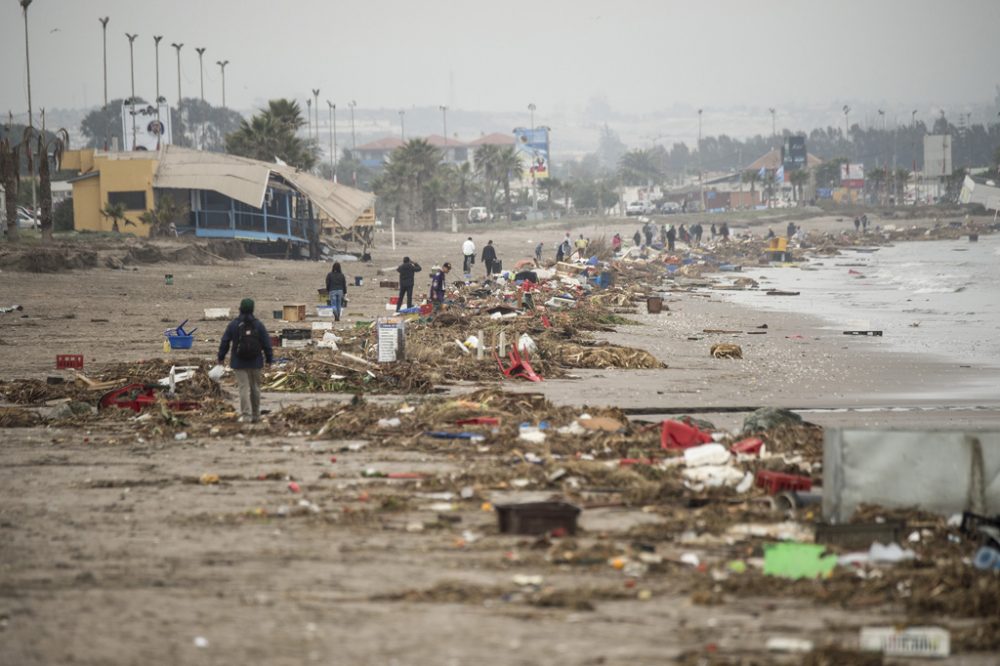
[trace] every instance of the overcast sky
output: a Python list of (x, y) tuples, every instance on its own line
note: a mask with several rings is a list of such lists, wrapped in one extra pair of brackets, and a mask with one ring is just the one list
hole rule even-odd
[[(108, 16), (109, 99), (129, 95), (129, 50), (125, 32), (140, 34), (135, 43), (136, 93), (151, 99), (154, 93), (154, 33), (165, 36), (160, 46), (161, 93), (173, 105), (177, 88), (177, 60), (170, 42), (180, 42), (183, 96), (198, 94), (198, 46), (205, 47), (205, 97), (216, 105), (222, 101), (218, 60), (226, 60), (228, 106), (246, 110), (269, 98), (287, 96), (303, 99), (318, 86), (323, 109), (327, 98), (342, 106), (355, 99), (359, 108), (400, 108), (443, 104), (466, 110), (517, 110), (535, 102), (537, 122), (545, 122), (545, 113), (580, 111), (595, 96), (605, 97), (615, 110), (653, 111), (681, 105), (704, 106), (826, 104), (840, 99), (886, 104), (924, 102), (945, 107), (992, 100), (1000, 77), (1000, 0), (752, 0), (550, 0), (487, 2), (479, 0), (169, 0), (34, 0), (29, 10), (34, 107), (65, 108), (102, 103), (101, 16)], [(23, 26), (18, 0), (0, 0), (0, 111), (26, 109)]]

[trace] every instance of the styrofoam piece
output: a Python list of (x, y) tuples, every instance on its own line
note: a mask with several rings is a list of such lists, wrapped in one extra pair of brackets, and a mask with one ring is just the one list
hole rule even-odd
[(311, 322), (311, 328), (313, 331), (322, 330), (331, 330), (333, 327), (333, 322)]
[(226, 320), (231, 318), (231, 312), (230, 308), (204, 308), (204, 319), (209, 320)]
[(717, 443), (710, 443), (685, 449), (684, 454), (685, 463), (690, 467), (696, 467), (706, 465), (725, 465), (730, 459), (730, 454), (726, 447)]
[(880, 652), (887, 656), (902, 657), (950, 657), (950, 632), (946, 629), (938, 627), (911, 627), (904, 629), (898, 629), (894, 627), (862, 627), (859, 640), (861, 650)]

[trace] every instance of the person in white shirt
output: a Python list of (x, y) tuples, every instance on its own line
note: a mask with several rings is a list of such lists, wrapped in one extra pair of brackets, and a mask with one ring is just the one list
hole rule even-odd
[(463, 267), (463, 274), (471, 274), (471, 269), (475, 259), (476, 247), (470, 236), (462, 245), (462, 251), (464, 256)]

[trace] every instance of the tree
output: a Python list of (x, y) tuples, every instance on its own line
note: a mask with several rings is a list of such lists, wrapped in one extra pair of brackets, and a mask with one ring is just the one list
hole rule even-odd
[(898, 168), (895, 172), (894, 176), (897, 204), (902, 204), (905, 199), (905, 193), (908, 182), (911, 175), (910, 171), (904, 168)]
[(771, 206), (773, 197), (777, 184), (777, 180), (774, 171), (765, 171), (764, 176), (760, 179), (769, 207)]
[(415, 226), (422, 226), (428, 219), (431, 229), (437, 229), (437, 205), (446, 199), (449, 192), (447, 167), (441, 163), (442, 153), (424, 139), (413, 139), (393, 151), (383, 172), (375, 181), (375, 192), (384, 202), (394, 204), (401, 223), (411, 223)]
[(800, 169), (791, 172), (789, 176), (795, 195), (797, 201), (802, 201), (804, 188), (809, 181), (810, 175), (808, 171), (804, 169)]
[(106, 108), (99, 108), (92, 111), (85, 116), (81, 123), (81, 132), (87, 140), (86, 147), (102, 149), (111, 147), (113, 140), (117, 139), (117, 145), (123, 146), (122, 122), (121, 117), (121, 106), (125, 99), (119, 98), (110, 101)]
[(482, 182), (486, 196), (486, 206), (492, 214), (496, 201), (497, 193), (502, 186), (502, 182), (499, 170), (499, 161), (500, 147), (496, 145), (483, 145), (476, 149), (474, 156), (474, 168), (475, 172)]
[(17, 198), (20, 181), (19, 156), (18, 146), (11, 144), (9, 135), (0, 137), (0, 180), (4, 187), (4, 201), (6, 216), (6, 224), (5, 231), (6, 239), (10, 242), (16, 242), (18, 238), (17, 217)]
[(125, 225), (133, 224), (125, 218), (125, 206), (122, 202), (113, 204), (108, 202), (100, 212), (102, 216), (112, 220), (112, 230), (116, 233), (121, 231), (121, 226), (118, 221), (123, 221)]
[(150, 237), (167, 237), (176, 235), (176, 227), (188, 214), (187, 206), (178, 202), (172, 194), (162, 193), (156, 197), (154, 210), (143, 212), (139, 217), (141, 221), (150, 225)]
[(507, 219), (510, 219), (512, 206), (510, 184), (512, 180), (520, 180), (523, 173), (523, 167), (516, 149), (512, 146), (502, 146), (497, 155), (497, 166), (498, 174), (501, 179), (505, 198)]
[(539, 185), (546, 191), (547, 200), (549, 209), (551, 210), (555, 202), (554, 197), (554, 192), (561, 191), (562, 186), (562, 182), (557, 179), (552, 177), (548, 177), (539, 181)]
[(622, 155), (619, 161), (619, 175), (625, 185), (638, 186), (647, 186), (655, 184), (661, 181), (663, 175), (651, 152), (647, 150), (631, 150)]
[(226, 152), (272, 163), (277, 159), (297, 168), (305, 170), (313, 169), (317, 161), (317, 150), (314, 142), (297, 136), (297, 130), (306, 124), (297, 102), (284, 99), (270, 100), (267, 108), (261, 110), (249, 120), (242, 120), (238, 129), (225, 137)]
[(747, 169), (740, 174), (741, 182), (746, 183), (750, 185), (751, 199), (754, 199), (755, 190), (755, 186), (760, 177), (759, 170)]
[[(39, 163), (39, 180), (40, 184), (39, 213), (40, 228), (43, 239), (52, 241), (52, 204), (49, 150), (52, 149), (52, 158), (58, 171), (64, 149), (68, 148), (69, 142), (68, 130), (59, 129), (54, 139), (47, 140), (45, 135), (40, 132), (36, 133), (37, 151), (36, 158)], [(29, 171), (32, 166), (32, 157), (30, 153), (30, 143), (29, 132), (26, 130), (24, 144), (29, 145)]]

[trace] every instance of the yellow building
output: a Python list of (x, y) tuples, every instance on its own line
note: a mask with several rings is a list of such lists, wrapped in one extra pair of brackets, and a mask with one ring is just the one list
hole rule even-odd
[(65, 152), (62, 159), (62, 168), (78, 170), (81, 174), (69, 180), (73, 184), (74, 214), (74, 228), (78, 230), (114, 232), (114, 220), (102, 213), (107, 204), (123, 203), (125, 208), (125, 220), (118, 231), (131, 233), (144, 237), (149, 236), (150, 227), (139, 219), (141, 214), (154, 208), (153, 181), (159, 164), (158, 153), (141, 151), (133, 152), (98, 152), (92, 148)]

